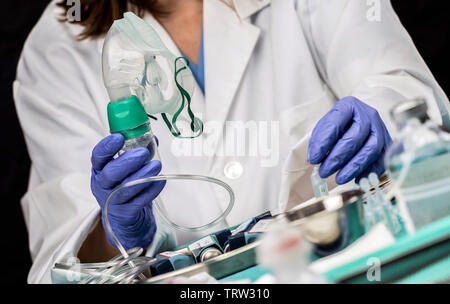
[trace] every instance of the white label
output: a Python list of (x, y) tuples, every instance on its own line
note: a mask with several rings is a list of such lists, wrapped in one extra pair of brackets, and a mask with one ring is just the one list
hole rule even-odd
[(176, 256), (181, 255), (182, 255), (182, 253), (171, 251), (165, 251), (167, 252), (162, 252), (157, 255), (164, 257), (169, 258)]
[(210, 245), (214, 244), (214, 241), (210, 235), (207, 236), (195, 242), (188, 246), (188, 248), (190, 251), (194, 251), (198, 249), (206, 247)]
[(247, 232), (250, 233), (264, 233), (268, 231), (268, 228), (273, 221), (273, 219), (263, 219), (259, 221)]

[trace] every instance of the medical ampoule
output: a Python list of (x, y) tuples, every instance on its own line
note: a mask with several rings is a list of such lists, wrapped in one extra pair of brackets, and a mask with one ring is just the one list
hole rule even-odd
[(397, 218), (397, 213), (393, 207), (391, 202), (385, 199), (381, 190), (379, 186), (379, 180), (377, 174), (372, 172), (368, 177), (370, 183), (375, 189), (375, 198), (378, 207), (382, 209), (380, 212), (383, 212), (387, 220), (388, 226), (391, 231), (395, 234), (400, 231), (400, 225)]
[(362, 178), (359, 183), (361, 190), (365, 192), (366, 200), (366, 204), (364, 204), (364, 213), (366, 232), (370, 230), (373, 226), (379, 222), (379, 219), (376, 208), (376, 202), (375, 202), (370, 190), (370, 184), (367, 178)]
[(319, 174), (319, 170), (318, 166), (313, 166), (313, 171), (311, 175), (311, 181), (315, 197), (318, 198), (323, 197), (328, 195), (328, 188), (325, 180), (321, 178)]

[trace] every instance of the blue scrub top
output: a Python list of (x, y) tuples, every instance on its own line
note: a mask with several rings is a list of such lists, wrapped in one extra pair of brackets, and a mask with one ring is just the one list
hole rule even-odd
[(205, 88), (204, 90), (205, 85), (204, 70), (204, 57), (203, 36), (203, 32), (202, 30), (201, 43), (199, 57), (198, 61), (198, 65), (196, 65), (188, 58), (183, 53), (183, 55), (189, 62), (189, 67), (191, 70), (195, 79), (199, 86), (202, 91), (203, 95), (205, 92)]

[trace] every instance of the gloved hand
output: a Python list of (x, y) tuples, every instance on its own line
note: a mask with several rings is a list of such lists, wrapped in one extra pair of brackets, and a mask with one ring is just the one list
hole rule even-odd
[[(145, 164), (149, 157), (150, 153), (146, 148), (139, 148), (127, 151), (116, 159), (112, 158), (122, 147), (125, 139), (119, 134), (113, 134), (100, 141), (93, 150), (91, 160), (92, 164), (91, 189), (103, 212), (105, 202), (108, 196), (116, 186), (136, 179), (158, 175), (161, 170), (161, 162), (153, 160)], [(156, 224), (152, 209), (152, 202), (159, 194), (165, 186), (165, 181), (156, 181), (123, 189), (115, 194), (109, 206), (109, 217), (112, 229), (126, 250), (136, 247), (147, 248), (153, 240), (156, 230)], [(115, 245), (108, 234), (108, 240), (114, 247)], [(106, 232), (106, 227), (102, 216), (102, 222)]]
[(371, 107), (354, 97), (345, 97), (336, 103), (334, 107), (319, 121), (313, 130), (308, 149), (308, 158), (310, 163), (315, 165), (321, 163), (319, 170), (319, 174), (323, 179), (340, 170), (336, 177), (337, 184), (343, 184), (356, 178), (356, 182), (370, 173), (375, 172), (380, 176), (384, 171), (384, 157), (387, 149), (392, 142), (392, 140), (387, 129), (377, 111)]

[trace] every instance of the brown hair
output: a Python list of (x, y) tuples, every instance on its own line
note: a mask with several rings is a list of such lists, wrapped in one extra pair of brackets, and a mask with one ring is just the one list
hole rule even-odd
[(63, 8), (64, 10), (61, 16), (61, 21), (73, 23), (82, 25), (84, 28), (78, 38), (81, 40), (88, 38), (96, 38), (106, 33), (114, 22), (114, 20), (122, 18), (124, 13), (131, 9), (135, 13), (139, 16), (142, 17), (145, 11), (149, 11), (155, 15), (163, 15), (169, 13), (161, 10), (158, 4), (158, 0), (81, 0), (81, 21), (72, 21), (68, 19), (68, 11), (74, 6), (68, 5), (66, 0), (61, 0), (58, 4), (58, 6)]

